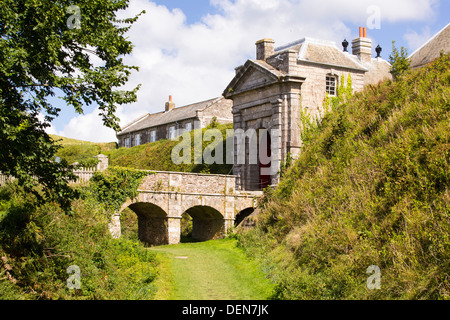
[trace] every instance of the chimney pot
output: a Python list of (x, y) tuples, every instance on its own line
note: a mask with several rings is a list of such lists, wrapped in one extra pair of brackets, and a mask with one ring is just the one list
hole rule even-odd
[(353, 55), (357, 55), (361, 62), (367, 63), (371, 63), (372, 49), (372, 40), (368, 38), (367, 37), (367, 28), (361, 27), (359, 28), (360, 36), (360, 37), (352, 41), (352, 51)]
[(175, 104), (172, 100), (172, 95), (169, 96), (169, 100), (170, 101), (166, 102), (165, 107), (165, 111), (167, 112), (175, 108)]

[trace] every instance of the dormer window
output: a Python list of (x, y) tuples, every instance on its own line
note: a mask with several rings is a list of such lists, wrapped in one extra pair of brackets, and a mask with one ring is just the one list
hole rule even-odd
[(328, 95), (332, 96), (336, 96), (337, 94), (337, 78), (336, 76), (328, 75), (326, 77), (326, 91)]

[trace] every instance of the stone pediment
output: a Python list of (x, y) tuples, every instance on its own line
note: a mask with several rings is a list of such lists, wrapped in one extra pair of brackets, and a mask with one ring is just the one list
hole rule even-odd
[(263, 61), (257, 60), (248, 60), (245, 65), (240, 68), (235, 76), (225, 90), (223, 94), (226, 98), (228, 98), (235, 94), (247, 91), (252, 90), (282, 81), (286, 76), (284, 73), (276, 69)]

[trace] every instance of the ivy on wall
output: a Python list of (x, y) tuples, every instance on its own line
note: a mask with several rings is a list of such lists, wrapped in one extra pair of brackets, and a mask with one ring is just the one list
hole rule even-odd
[(138, 194), (138, 188), (144, 177), (155, 173), (152, 172), (118, 167), (109, 167), (105, 172), (96, 172), (91, 180), (87, 191), (99, 204), (103, 205), (108, 213), (109, 214), (119, 211), (121, 207), (127, 200), (136, 198)]

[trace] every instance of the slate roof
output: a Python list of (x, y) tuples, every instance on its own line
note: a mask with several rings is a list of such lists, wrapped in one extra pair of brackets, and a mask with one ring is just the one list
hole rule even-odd
[(441, 30), (413, 53), (409, 57), (411, 61), (411, 67), (416, 68), (420, 67), (428, 63), (433, 61), (439, 57), (442, 50), (446, 53), (450, 52), (450, 22)]
[(151, 114), (149, 113), (141, 117), (126, 125), (122, 129), (122, 131), (118, 133), (118, 136), (129, 133), (145, 129), (159, 126), (184, 120), (197, 117), (197, 111), (202, 111), (224, 98), (220, 97), (204, 101), (181, 107), (175, 108), (167, 112), (162, 112)]
[(347, 53), (337, 48), (335, 42), (315, 39), (307, 37), (304, 38), (275, 49), (275, 54), (280, 53), (286, 50), (294, 50), (298, 52), (298, 59), (301, 61), (348, 68), (363, 71), (368, 71), (359, 61), (357, 57), (347, 52)]

